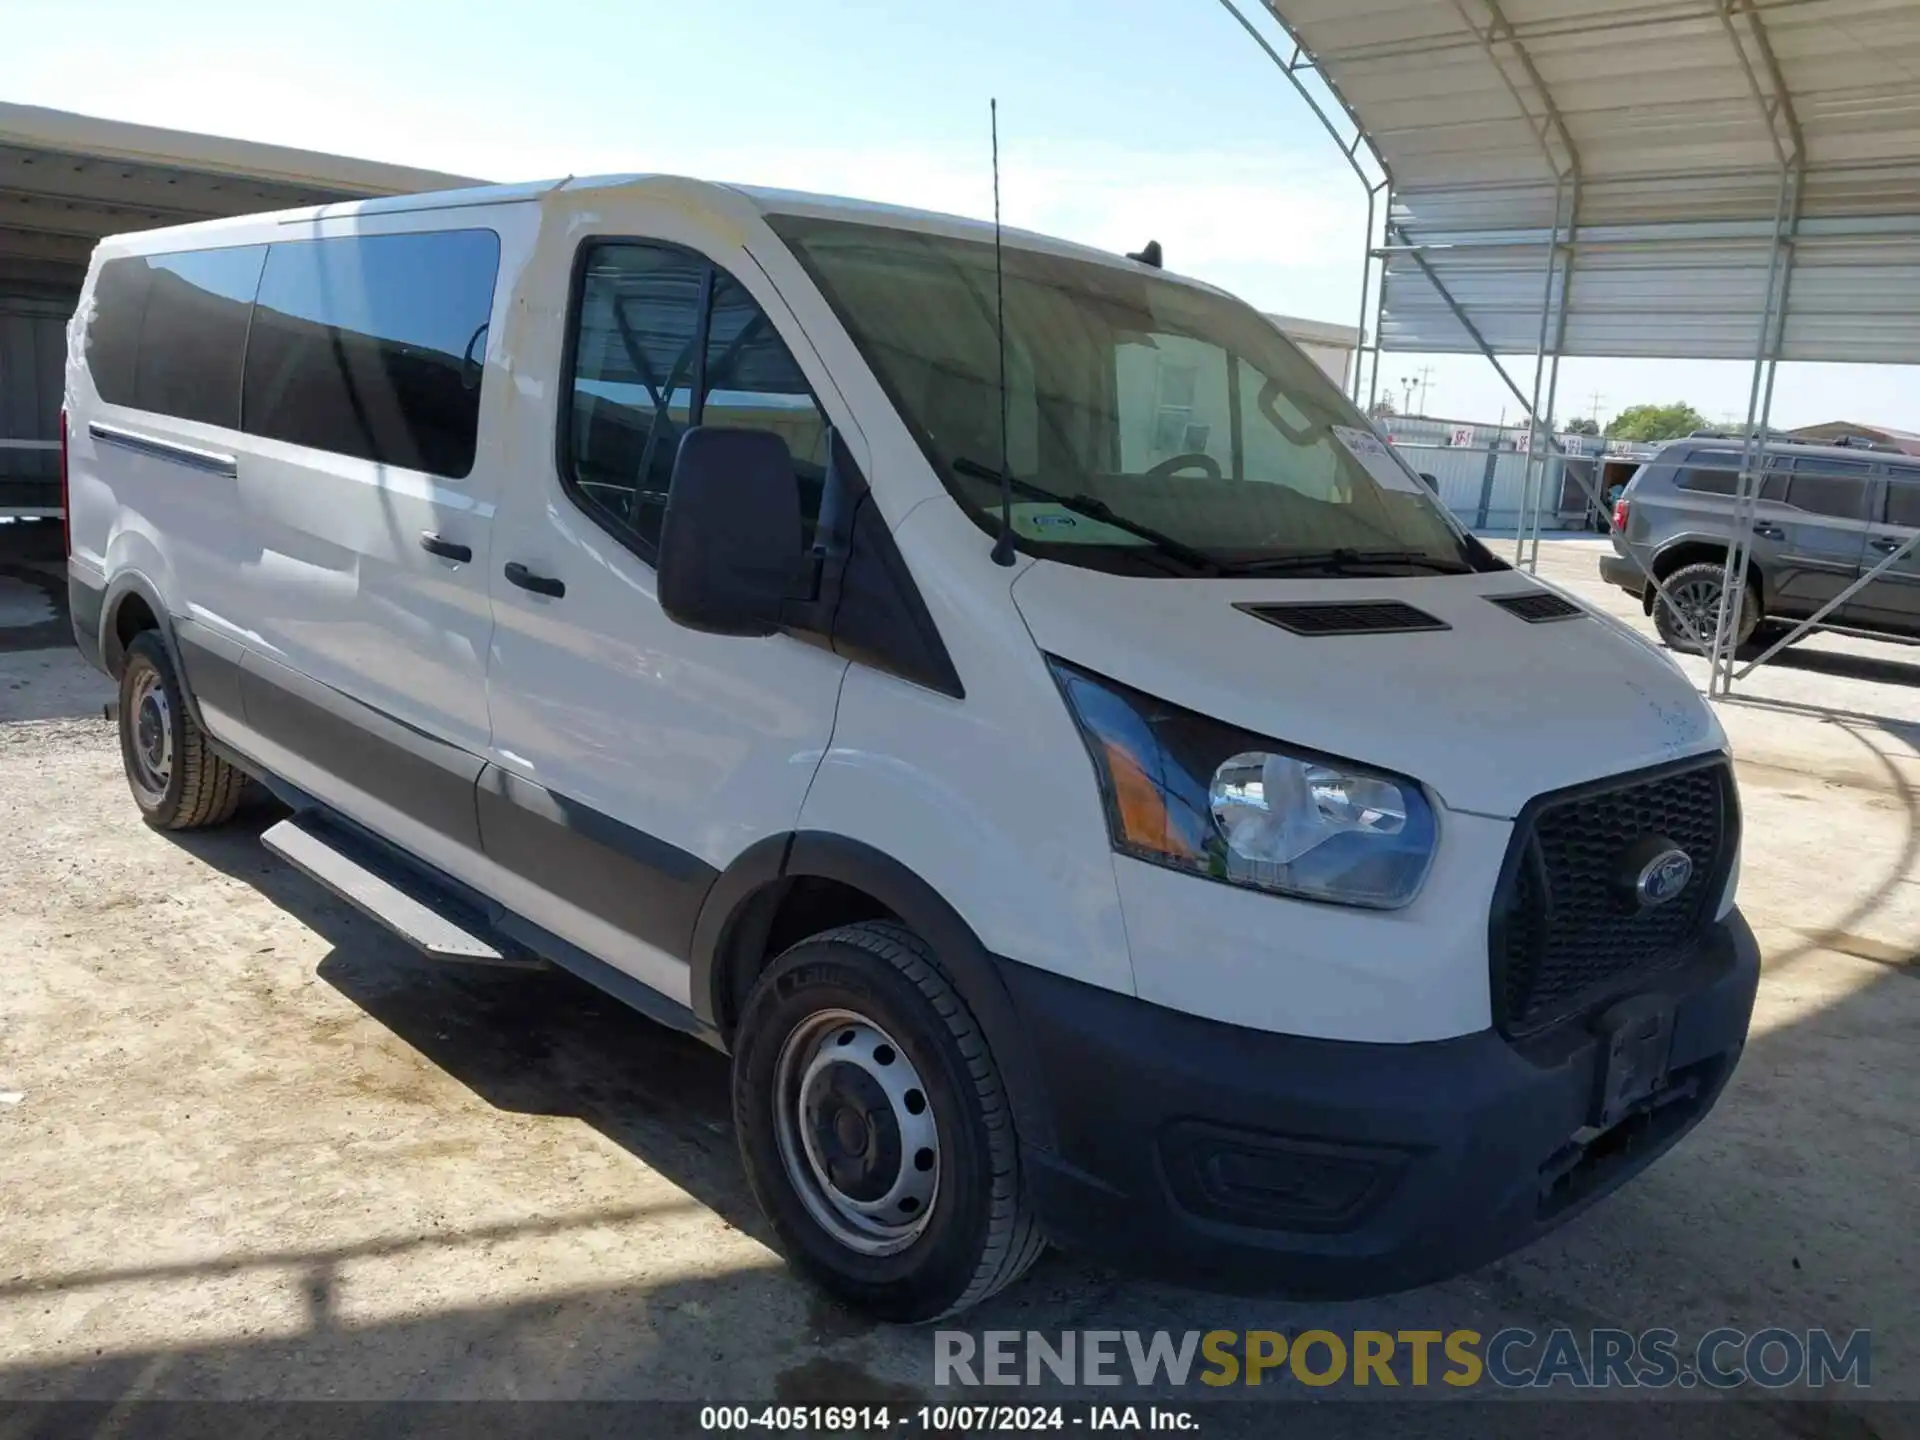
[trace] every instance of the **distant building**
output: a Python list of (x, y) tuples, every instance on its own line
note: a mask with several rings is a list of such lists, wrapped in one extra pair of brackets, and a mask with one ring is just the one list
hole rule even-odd
[(1920, 455), (1920, 433), (1852, 422), (1828, 422), (1799, 428), (1786, 432), (1792, 438), (1829, 443), (1856, 440), (1888, 446), (1911, 455)]

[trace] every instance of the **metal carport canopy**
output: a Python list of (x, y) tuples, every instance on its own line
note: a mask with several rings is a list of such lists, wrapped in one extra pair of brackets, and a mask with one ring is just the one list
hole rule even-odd
[[(1920, 363), (1920, 2), (1897, 0), (1263, 0), (1355, 123), (1391, 183), (1383, 309), (1376, 343), (1392, 350), (1534, 352), (1589, 356)], [(1761, 328), (1782, 301), (1781, 320), (1769, 336)]]

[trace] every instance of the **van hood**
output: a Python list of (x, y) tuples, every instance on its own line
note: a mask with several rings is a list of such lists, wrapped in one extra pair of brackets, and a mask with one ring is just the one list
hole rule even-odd
[[(1620, 623), (1583, 605), (1578, 616), (1530, 623), (1487, 598), (1549, 591), (1548, 587), (1516, 571), (1410, 578), (1192, 580), (1125, 577), (1039, 560), (1017, 577), (1011, 595), (1040, 649), (1165, 700), (1256, 733), (1404, 774), (1422, 782), (1450, 809), (1509, 819), (1540, 793), (1721, 748), (1726, 741), (1712, 710), (1676, 666)], [(1306, 602), (1399, 601), (1450, 627), (1395, 633), (1302, 636), (1235, 607)]]

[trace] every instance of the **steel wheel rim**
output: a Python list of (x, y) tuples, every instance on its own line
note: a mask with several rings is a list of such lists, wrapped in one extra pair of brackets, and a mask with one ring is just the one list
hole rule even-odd
[(128, 748), (136, 783), (144, 791), (155, 796), (164, 795), (170, 781), (174, 759), (174, 722), (165, 688), (158, 673), (150, 668), (143, 668), (137, 676), (128, 704), (130, 744)]
[(928, 1090), (903, 1049), (877, 1023), (851, 1010), (831, 1009), (807, 1017), (786, 1038), (775, 1066), (773, 1099), (776, 1137), (786, 1177), (813, 1219), (838, 1243), (860, 1255), (885, 1256), (903, 1251), (925, 1232), (937, 1205), (942, 1150)]

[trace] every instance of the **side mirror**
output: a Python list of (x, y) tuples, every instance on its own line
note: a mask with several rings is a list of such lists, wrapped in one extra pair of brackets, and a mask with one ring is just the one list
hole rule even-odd
[(802, 528), (799, 489), (787, 443), (777, 435), (763, 431), (698, 426), (687, 431), (678, 447), (661, 531), (657, 567), (657, 594), (663, 611), (678, 624), (701, 632), (762, 637), (777, 632), (783, 603), (794, 589), (802, 558)]
[(1429, 472), (1418, 472), (1421, 480), (1427, 484), (1429, 488), (1437, 492), (1438, 486), (1438, 481), (1435, 475)]

